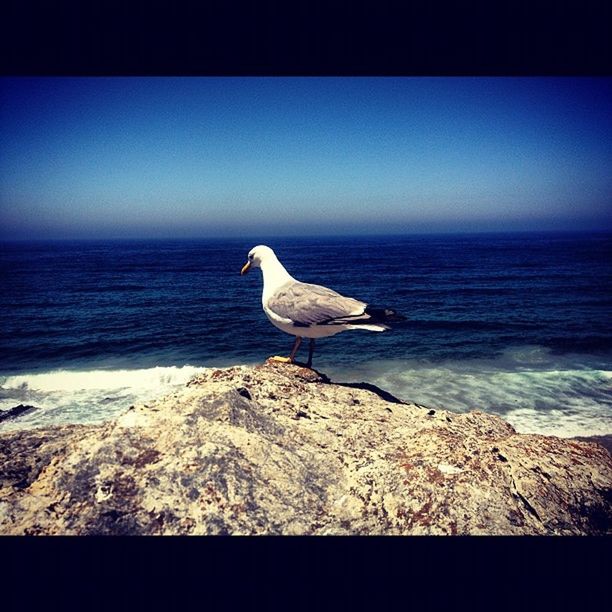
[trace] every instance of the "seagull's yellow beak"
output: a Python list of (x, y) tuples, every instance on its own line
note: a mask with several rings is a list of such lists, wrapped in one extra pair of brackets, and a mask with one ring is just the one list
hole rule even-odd
[(249, 270), (251, 266), (251, 262), (250, 261), (246, 261), (248, 262), (242, 267), (240, 274), (242, 275), (246, 274)]

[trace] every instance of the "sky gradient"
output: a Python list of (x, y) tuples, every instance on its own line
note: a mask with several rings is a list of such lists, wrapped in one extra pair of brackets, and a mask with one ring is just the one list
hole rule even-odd
[(533, 230), (612, 230), (612, 79), (586, 78), (63, 78), (0, 78), (0, 239), (196, 237), (219, 236)]

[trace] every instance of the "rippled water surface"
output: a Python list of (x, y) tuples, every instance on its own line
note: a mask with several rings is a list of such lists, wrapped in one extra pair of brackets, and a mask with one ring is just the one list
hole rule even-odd
[(249, 249), (257, 243), (269, 244), (296, 279), (322, 284), (373, 304), (391, 306), (409, 318), (383, 334), (355, 331), (318, 341), (314, 365), (338, 380), (369, 380), (410, 401), (461, 411), (474, 408), (501, 413), (521, 430), (571, 435), (612, 432), (611, 368), (612, 338), (612, 237), (608, 234), (519, 234), (499, 235), (189, 241), (153, 241), (10, 243), (0, 244), (0, 272), (3, 290), (0, 295), (0, 409), (23, 403), (35, 405), (39, 410), (0, 425), (4, 429), (58, 422), (90, 422), (110, 417), (136, 401), (175, 389), (201, 367), (261, 362), (268, 355), (288, 353), (293, 339), (272, 327), (261, 310), (261, 282), (259, 270), (243, 277), (238, 274)]

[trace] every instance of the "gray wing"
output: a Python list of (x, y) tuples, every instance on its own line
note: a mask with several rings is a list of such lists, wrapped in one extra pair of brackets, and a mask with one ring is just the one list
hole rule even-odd
[(334, 291), (323, 286), (293, 281), (282, 286), (269, 300), (267, 305), (273, 312), (298, 324), (307, 325), (322, 323), (336, 318), (357, 316), (365, 311), (366, 303), (351, 298), (345, 297)]

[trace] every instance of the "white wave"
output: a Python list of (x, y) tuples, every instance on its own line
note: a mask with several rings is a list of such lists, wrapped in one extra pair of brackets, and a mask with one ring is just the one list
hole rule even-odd
[(30, 389), (37, 390), (43, 392), (106, 389), (137, 388), (179, 384), (183, 384), (203, 369), (188, 365), (180, 367), (173, 366), (131, 370), (127, 369), (117, 370), (72, 371), (62, 370), (40, 373), (11, 376), (0, 378), (0, 388), (17, 388), (25, 386)]
[[(425, 360), (393, 360), (359, 363), (349, 368), (320, 363), (319, 367), (335, 381), (353, 382), (362, 380), (375, 384), (399, 397), (433, 408), (447, 409), (462, 412), (477, 409), (498, 414), (510, 422), (518, 431), (568, 437), (577, 436), (606, 435), (612, 433), (612, 372), (607, 361), (584, 356), (556, 356), (541, 347), (514, 347), (495, 359), (459, 360), (432, 363)], [(59, 371), (0, 377), (0, 409), (7, 409), (19, 404), (32, 404), (40, 409), (0, 424), (0, 430), (12, 430), (61, 423), (95, 423), (117, 416), (132, 404), (154, 399), (182, 386), (192, 377), (206, 368), (186, 365), (182, 367), (159, 367), (131, 370)]]
[(356, 375), (400, 397), (429, 407), (464, 412), (475, 409), (500, 414), (521, 433), (537, 433), (564, 437), (612, 434), (612, 405), (611, 370), (601, 368), (606, 364), (584, 356), (556, 356), (541, 347), (520, 347), (510, 349), (498, 358), (491, 360), (462, 360), (431, 363), (421, 360), (386, 360), (382, 362), (362, 364), (358, 370), (335, 369), (333, 379), (345, 381), (354, 380)]
[(116, 370), (68, 371), (64, 370), (0, 377), (0, 409), (8, 409), (18, 404), (34, 405), (38, 410), (0, 424), (0, 430), (4, 431), (28, 428), (59, 423), (97, 423), (120, 414), (132, 404), (153, 399), (169, 393), (174, 389), (184, 386), (187, 381), (206, 368), (185, 365), (181, 367), (172, 366), (130, 370), (126, 369)]

